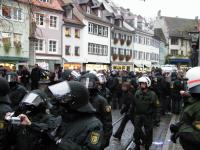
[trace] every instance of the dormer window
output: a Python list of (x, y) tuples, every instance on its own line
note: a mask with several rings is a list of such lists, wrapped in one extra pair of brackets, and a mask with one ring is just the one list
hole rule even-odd
[(102, 11), (100, 10), (98, 10), (98, 17), (100, 17), (101, 19), (102, 15)]
[(122, 27), (122, 22), (123, 21), (119, 20), (119, 27)]
[(41, 2), (49, 3), (51, 1), (49, 0), (38, 0)]
[(68, 19), (72, 19), (73, 12), (72, 9), (66, 9), (66, 16)]
[(87, 10), (86, 10), (89, 15), (91, 12), (91, 7), (89, 6), (87, 6)]

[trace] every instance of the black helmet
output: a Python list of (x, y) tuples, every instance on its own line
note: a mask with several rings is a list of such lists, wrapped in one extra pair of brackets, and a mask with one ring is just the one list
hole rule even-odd
[(6, 102), (10, 103), (10, 101), (8, 97), (9, 92), (10, 90), (9, 85), (6, 79), (1, 77), (0, 78), (0, 101), (2, 102)]
[(67, 80), (65, 81), (77, 80), (75, 81), (79, 80), (80, 75), (81, 76), (77, 71), (68, 69), (66, 70), (62, 73), (61, 78), (62, 81)]
[(22, 100), (20, 104), (21, 109), (23, 110), (30, 111), (39, 110), (44, 111), (48, 108), (50, 107), (47, 96), (46, 95), (46, 94), (39, 90), (34, 90), (32, 91), (25, 96)]
[(5, 77), (6, 79), (9, 83), (13, 82), (17, 82), (18, 81), (18, 77), (17, 73), (13, 72), (7, 72)]
[(97, 83), (99, 80), (97, 76), (92, 73), (87, 73), (85, 74), (81, 77), (80, 82), (88, 89), (97, 89)]
[(5, 96), (9, 93), (10, 90), (9, 85), (6, 79), (5, 79), (1, 77), (0, 78), (0, 97)]
[(70, 109), (75, 110), (79, 112), (95, 112), (95, 110), (89, 102), (89, 93), (87, 89), (79, 82), (75, 81), (71, 81), (67, 82), (68, 81), (64, 81), (57, 84), (50, 86), (49, 87), (49, 88), (52, 93), (57, 99), (60, 103), (65, 104), (70, 108)]

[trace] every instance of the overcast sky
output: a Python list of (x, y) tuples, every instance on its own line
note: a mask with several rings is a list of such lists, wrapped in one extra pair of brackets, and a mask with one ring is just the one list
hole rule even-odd
[(200, 19), (200, 0), (145, 0), (145, 3), (144, 0), (111, 0), (115, 3), (126, 8), (130, 8), (132, 12), (136, 14), (140, 14), (145, 17), (149, 17), (153, 18), (156, 17), (158, 10), (161, 10), (161, 15), (166, 16), (176, 17), (177, 16), (181, 18), (189, 18), (194, 19), (196, 15), (197, 17), (198, 15)]

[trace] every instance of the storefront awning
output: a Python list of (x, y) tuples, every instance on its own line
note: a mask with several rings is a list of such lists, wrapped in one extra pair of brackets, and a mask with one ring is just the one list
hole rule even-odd
[(190, 63), (192, 61), (189, 59), (170, 59), (170, 63)]
[(24, 62), (28, 61), (28, 58), (22, 57), (16, 57), (4, 56), (0, 56), (0, 62), (11, 62), (15, 63)]

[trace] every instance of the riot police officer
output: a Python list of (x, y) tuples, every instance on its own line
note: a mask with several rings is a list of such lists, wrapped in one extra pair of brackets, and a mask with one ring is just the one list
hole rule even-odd
[[(145, 146), (145, 150), (149, 150), (150, 147), (152, 143), (153, 135), (153, 116), (159, 116), (159, 110), (158, 112), (159, 103), (158, 99), (155, 93), (148, 88), (151, 86), (151, 80), (147, 77), (142, 77), (138, 79), (138, 80), (140, 87), (141, 88), (137, 90), (135, 94), (134, 105), (134, 116), (135, 114), (134, 121), (135, 128), (134, 135), (134, 141), (136, 145), (135, 148), (135, 150), (140, 150), (140, 144), (141, 146), (140, 140), (142, 140), (143, 141)], [(143, 131), (142, 127), (143, 129), (144, 127), (144, 133)]]
[(9, 97), (11, 101), (12, 108), (15, 112), (18, 108), (19, 104), (23, 98), (28, 92), (26, 88), (18, 83), (18, 77), (16, 73), (12, 72), (7, 72), (5, 78), (6, 76), (6, 78), (9, 83), (10, 88)]
[(94, 108), (96, 109), (97, 117), (103, 123), (104, 135), (104, 147), (107, 147), (109, 144), (110, 138), (112, 134), (112, 122), (111, 107), (108, 103), (106, 99), (98, 94), (98, 86), (97, 82), (99, 82), (97, 76), (91, 73), (86, 73), (88, 74), (83, 75), (80, 80), (82, 84), (86, 86), (86, 87), (89, 91), (90, 97), (90, 99), (89, 99)]
[(11, 107), (11, 103), (8, 96), (9, 90), (10, 90), (9, 87), (8, 83), (4, 78), (0, 77), (0, 150), (7, 150), (9, 146), (9, 142), (8, 144), (9, 139), (9, 135), (7, 131), (8, 131), (7, 129), (6, 122), (4, 120), (5, 116), (7, 112), (11, 112), (12, 111)]
[(187, 83), (190, 96), (187, 106), (184, 109), (179, 122), (175, 125), (171, 125), (171, 130), (174, 134), (172, 137), (172, 139), (175, 143), (176, 138), (178, 138), (179, 136), (180, 143), (182, 146), (184, 150), (199, 150), (200, 148), (200, 102), (200, 76), (199, 78), (200, 71), (200, 67), (194, 67), (187, 71), (186, 76), (187, 80), (188, 79)]
[(20, 109), (22, 114), (21, 114), (14, 118), (19, 118), (19, 122), (12, 123), (12, 116), (8, 116), (11, 114), (7, 114), (7, 121), (11, 123), (14, 127), (12, 132), (13, 136), (15, 135), (14, 139), (14, 144), (15, 150), (48, 150), (50, 146), (49, 142), (50, 140), (51, 135), (60, 125), (62, 121), (61, 117), (57, 117), (57, 118), (47, 112), (48, 109), (50, 109), (50, 105), (48, 100), (46, 96), (42, 91), (38, 90), (34, 90), (27, 94), (23, 99), (20, 104)]
[(57, 99), (59, 102), (61, 107), (63, 107), (63, 111), (61, 113), (63, 121), (60, 127), (56, 133), (51, 139), (55, 143), (53, 147), (50, 148), (53, 150), (57, 150), (55, 149), (62, 150), (82, 150), (86, 149), (95, 150), (101, 150), (102, 148), (103, 132), (103, 128), (102, 124), (95, 116), (95, 110), (91, 104), (89, 102), (89, 94), (87, 89), (80, 83), (76, 81), (63, 81), (63, 82), (50, 86), (49, 87), (49, 88), (52, 93)]
[(105, 75), (101, 73), (98, 73), (97, 76), (98, 80), (99, 78), (98, 90), (100, 95), (107, 99), (107, 100), (110, 105), (111, 99), (111, 94), (110, 90), (106, 87), (106, 83), (107, 81)]
[(66, 71), (65, 69), (63, 73), (62, 71), (61, 77), (61, 81), (65, 81), (63, 80), (70, 81), (74, 81), (72, 80), (77, 81), (78, 81), (81, 75), (76, 71), (74, 70), (67, 69)]

